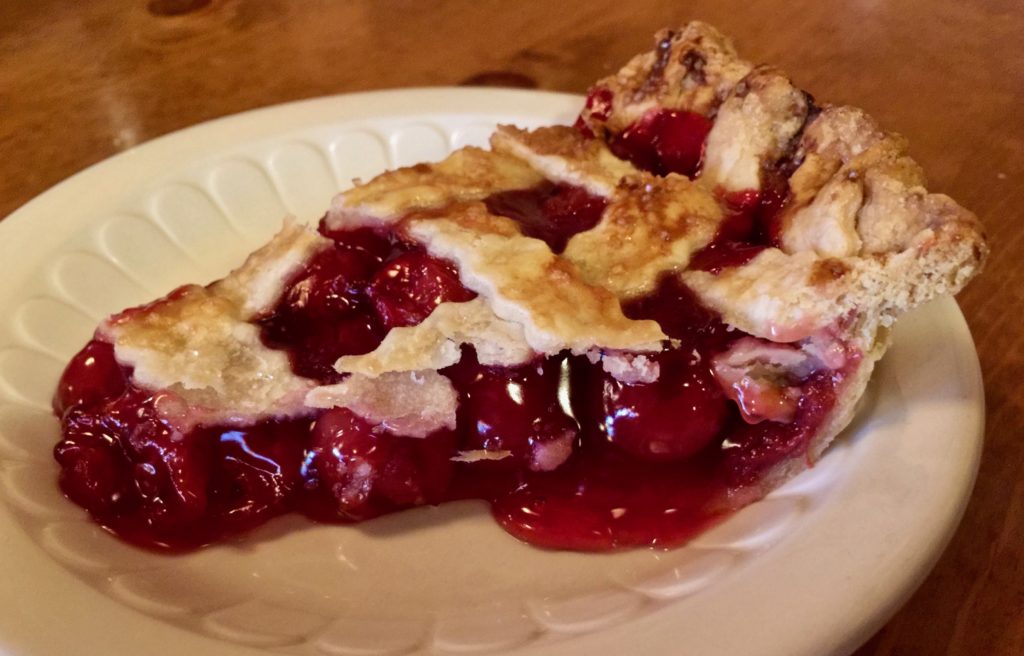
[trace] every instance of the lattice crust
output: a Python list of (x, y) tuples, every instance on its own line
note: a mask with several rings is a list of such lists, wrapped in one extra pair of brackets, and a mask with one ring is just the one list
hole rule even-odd
[(532, 187), (543, 180), (542, 175), (518, 158), (473, 147), (467, 147), (456, 151), (443, 161), (433, 164), (419, 164), (387, 172), (336, 197), (327, 218), (329, 228), (356, 227), (362, 224), (377, 225), (384, 221), (398, 220), (406, 212), (442, 207), (451, 203), (479, 200), (499, 191)]
[[(823, 258), (810, 251), (789, 254), (777, 249), (767, 249), (745, 266), (724, 270), (718, 277), (705, 272), (687, 271), (681, 276), (707, 306), (719, 311), (727, 323), (753, 335), (783, 342), (801, 340), (820, 330), (845, 322), (848, 338), (865, 347), (871, 345), (876, 328), (890, 326), (898, 314), (937, 296), (957, 293), (979, 269), (984, 252), (972, 229), (964, 230), (964, 224), (954, 222), (923, 230), (908, 249), (894, 253), (838, 258)], [(947, 211), (949, 207), (938, 207), (935, 211)]]
[(422, 322), (414, 326), (392, 328), (376, 350), (364, 355), (342, 356), (336, 365), (339, 371), (374, 376), (392, 372), (442, 369), (458, 362), (461, 357), (460, 345), (473, 345), (479, 362), (486, 365), (513, 365), (526, 363), (537, 355), (527, 342), (521, 325), (498, 317), (482, 297), (471, 301), (460, 303), (442, 303)]
[(604, 288), (587, 283), (572, 262), (553, 254), (543, 241), (522, 236), (513, 220), (488, 214), (484, 205), (480, 203), (454, 207), (441, 218), (410, 216), (405, 227), (407, 234), (425, 245), (431, 254), (457, 262), (463, 283), (486, 299), (497, 317), (522, 325), (527, 343), (538, 353), (552, 354), (567, 349), (580, 354), (592, 348), (632, 350), (658, 350), (665, 335), (654, 321), (633, 321), (624, 316), (616, 296)]
[(987, 254), (982, 228), (976, 217), (945, 195), (927, 193), (921, 168), (905, 154), (905, 139), (881, 131), (875, 122), (860, 110), (847, 107), (827, 107), (808, 125), (797, 144), (794, 157), (801, 162), (789, 180), (791, 200), (781, 220), (781, 249), (769, 249), (744, 267), (725, 270), (719, 276), (687, 271), (683, 277), (707, 304), (723, 313), (727, 322), (755, 335), (790, 341), (848, 315), (857, 315), (861, 329), (890, 325), (898, 314), (939, 295), (957, 293), (980, 269)]
[[(883, 131), (859, 109), (816, 105), (778, 71), (739, 60), (730, 42), (708, 25), (693, 22), (679, 31), (660, 33), (655, 51), (637, 56), (618, 73), (597, 83), (582, 119), (596, 139), (564, 126), (528, 131), (503, 126), (492, 136), (492, 151), (465, 147), (441, 162), (389, 171), (336, 197), (324, 222), (331, 229), (384, 225), (456, 264), (463, 284), (479, 295), (473, 302), (441, 304), (421, 325), (393, 329), (373, 353), (340, 358), (337, 369), (353, 375), (338, 386), (320, 387), (291, 373), (285, 354), (263, 346), (251, 319), (274, 304), (290, 276), (330, 241), (292, 223), (236, 271), (208, 288), (187, 287), (156, 303), (112, 317), (99, 329), (141, 385), (176, 392), (196, 414), (221, 422), (300, 413), (307, 407), (342, 405), (367, 418), (420, 436), (453, 422), (454, 404), (450, 382), (431, 372), (457, 362), (462, 344), (472, 344), (484, 364), (518, 364), (564, 350), (588, 354), (624, 380), (651, 381), (659, 374), (640, 353), (658, 350), (665, 336), (655, 322), (626, 319), (619, 302), (651, 291), (662, 274), (677, 275), (729, 324), (752, 335), (784, 343), (829, 335), (862, 350), (866, 372), (885, 349), (887, 327), (897, 314), (937, 295), (956, 293), (979, 270), (987, 253), (978, 219), (945, 196), (926, 192), (922, 170), (906, 155), (904, 139)], [(789, 200), (779, 220), (778, 248), (766, 249), (746, 264), (711, 273), (687, 269), (692, 255), (712, 241), (723, 220), (722, 195), (733, 190), (759, 190), (783, 171), (788, 172)], [(693, 182), (679, 175), (653, 176), (614, 156), (606, 143), (650, 111), (679, 108), (713, 118), (700, 175)], [(516, 221), (491, 214), (483, 200), (495, 192), (530, 188), (545, 180), (581, 186), (609, 202), (597, 226), (573, 236), (562, 254), (554, 254), (544, 241), (525, 236)], [(437, 411), (414, 417), (427, 404)]]
[(744, 266), (730, 268), (717, 275), (690, 270), (680, 275), (706, 304), (722, 313), (727, 322), (756, 336), (782, 341), (801, 339), (815, 330), (841, 322), (856, 329), (866, 345), (877, 326), (889, 326), (897, 314), (934, 297), (958, 292), (980, 269), (987, 254), (982, 227), (975, 216), (944, 195), (927, 193), (921, 168), (905, 154), (906, 142), (901, 136), (885, 132), (861, 110), (849, 107), (815, 107), (807, 94), (795, 88), (779, 71), (766, 67), (754, 67), (737, 56), (730, 42), (712, 27), (694, 22), (679, 30), (659, 33), (655, 50), (633, 58), (619, 73), (599, 81), (582, 116), (586, 126), (599, 137), (610, 138), (653, 109), (681, 109), (711, 116), (715, 122), (706, 142), (703, 169), (696, 181), (701, 187), (720, 192), (762, 188), (766, 178), (780, 168), (792, 171), (788, 181), (790, 198), (780, 220), (779, 249), (769, 249)]
[(551, 126), (529, 131), (501, 124), (491, 138), (491, 144), (495, 153), (508, 154), (521, 160), (550, 180), (584, 187), (593, 194), (605, 197), (611, 197), (623, 178), (641, 173), (631, 163), (615, 157), (603, 141), (585, 138), (578, 130), (565, 126)]
[[(425, 246), (432, 255), (456, 262), (463, 284), (484, 298), (489, 315), (478, 306), (473, 308), (472, 321), (457, 329), (448, 322), (431, 321), (409, 330), (394, 331), (374, 353), (356, 358), (341, 358), (338, 370), (372, 372), (415, 370), (425, 363), (452, 361), (457, 344), (473, 344), (493, 355), (495, 364), (520, 364), (536, 353), (551, 354), (567, 349), (580, 354), (591, 349), (647, 351), (658, 350), (665, 336), (655, 322), (628, 320), (623, 314), (615, 292), (600, 285), (605, 280), (591, 269), (581, 272), (572, 259), (555, 255), (543, 241), (524, 236), (517, 222), (491, 213), (474, 193), (482, 187), (474, 182), (480, 168), (518, 171), (487, 188), (489, 192), (525, 188), (544, 178), (521, 175), (521, 167), (542, 170), (556, 180), (606, 192), (609, 179), (619, 183), (619, 174), (641, 175), (634, 167), (612, 156), (601, 142), (586, 141), (573, 129), (559, 126), (529, 133), (506, 127), (495, 135), (496, 152), (473, 150), (471, 158), (458, 151), (442, 162), (388, 172), (336, 198), (326, 220), (332, 229), (386, 224)], [(445, 188), (458, 190), (447, 205), (425, 206), (422, 194), (407, 193), (409, 179), (417, 189), (428, 168), (442, 171)], [(628, 184), (610, 189), (613, 206), (622, 195), (634, 193)], [(461, 310), (440, 307), (441, 317), (457, 316)], [(651, 188), (672, 185), (679, 182), (651, 179)], [(702, 212), (713, 215), (718, 209), (705, 199)], [(369, 203), (365, 199), (392, 199)]]
[(671, 174), (663, 178), (638, 170), (633, 165), (614, 156), (603, 141), (585, 138), (578, 130), (564, 126), (543, 128), (530, 132), (500, 125), (492, 140), (494, 150), (514, 154), (553, 179), (587, 188), (608, 198), (610, 202), (597, 226), (572, 237), (561, 256), (577, 266), (585, 282), (608, 289), (620, 298), (634, 297), (652, 290), (660, 274), (685, 268), (691, 254), (711, 241), (723, 216), (720, 205), (712, 193), (683, 176)]
[(622, 178), (600, 222), (594, 229), (577, 234), (567, 244), (563, 257), (577, 266), (585, 280), (608, 289), (621, 299), (631, 298), (653, 291), (660, 276), (665, 272), (680, 271), (686, 267), (692, 254), (712, 241), (723, 216), (722, 210), (712, 195), (683, 176), (671, 174), (664, 178), (644, 173)]
[(315, 388), (308, 393), (305, 403), (316, 408), (345, 407), (368, 421), (396, 434), (410, 437), (423, 438), (441, 428), (455, 429), (458, 395), (449, 379), (433, 370), (418, 372), (389, 372), (376, 377), (354, 374), (337, 384)]
[[(621, 132), (653, 108), (681, 109), (712, 116), (724, 99), (753, 68), (749, 63), (739, 58), (730, 40), (709, 25), (699, 22), (691, 22), (680, 30), (663, 30), (656, 35), (657, 46), (654, 51), (637, 55), (615, 74), (599, 81), (593, 86), (611, 91), (611, 99), (585, 108), (581, 116), (598, 137)], [(607, 119), (601, 118), (601, 114), (607, 114)]]
[(293, 374), (286, 353), (263, 346), (257, 326), (249, 321), (273, 306), (291, 276), (319, 251), (332, 246), (331, 241), (289, 220), (279, 234), (269, 243), (252, 254), (241, 267), (222, 280), (207, 287), (192, 285), (180, 288), (162, 300), (112, 316), (99, 327), (97, 334), (114, 344), (117, 361), (132, 368), (135, 383), (154, 390), (170, 390), (184, 402), (174, 419), (184, 427), (196, 421), (227, 423), (251, 421), (254, 417), (303, 414), (303, 397), (316, 383)]
[(803, 127), (808, 115), (809, 103), (805, 94), (794, 87), (784, 75), (770, 68), (756, 67), (736, 85), (718, 108), (713, 127), (707, 138), (703, 167), (700, 178), (708, 188), (735, 191), (761, 188), (762, 169), (777, 164), (788, 152), (791, 141)]

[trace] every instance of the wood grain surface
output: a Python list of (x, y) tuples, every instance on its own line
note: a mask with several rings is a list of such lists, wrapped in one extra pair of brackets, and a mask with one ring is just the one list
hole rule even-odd
[(860, 106), (911, 141), (911, 153), (927, 169), (933, 190), (946, 192), (983, 217), (994, 249), (988, 270), (958, 299), (973, 331), (982, 363), (988, 407), (986, 445), (977, 486), (961, 526), (938, 566), (910, 601), (857, 655), (1024, 654), (1024, 392), (1024, 263), (1024, 80), (1024, 4), (1019, 0), (879, 0), (742, 2), (738, 0), (647, 1), (357, 0), (0, 0), (0, 217), (82, 168), (156, 136), (215, 117), (301, 98), (379, 88), (469, 84), (509, 85), (578, 92), (650, 44), (653, 31), (700, 17), (732, 36), (748, 59), (777, 64), (819, 99)]

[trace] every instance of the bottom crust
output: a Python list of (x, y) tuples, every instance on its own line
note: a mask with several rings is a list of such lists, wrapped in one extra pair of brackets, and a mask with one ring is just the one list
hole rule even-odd
[(876, 333), (871, 346), (865, 350), (861, 360), (849, 376), (840, 386), (834, 406), (812, 438), (805, 454), (797, 455), (783, 461), (767, 471), (758, 483), (731, 492), (727, 504), (728, 509), (733, 511), (760, 500), (792, 478), (813, 467), (842, 432), (847, 428), (863, 406), (863, 400), (877, 362), (883, 357), (891, 342), (891, 331), (881, 326)]

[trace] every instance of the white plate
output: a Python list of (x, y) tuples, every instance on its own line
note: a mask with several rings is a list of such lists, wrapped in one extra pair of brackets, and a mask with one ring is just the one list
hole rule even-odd
[(815, 655), (847, 653), (881, 624), (921, 581), (948, 540), (970, 493), (982, 439), (983, 396), (977, 359), (963, 317), (950, 299), (930, 305), (904, 318), (855, 424), (816, 468), (682, 549), (597, 555), (538, 551), (502, 533), (479, 503), (420, 509), (353, 527), (312, 526), (297, 518), (281, 518), (244, 540), (178, 558), (135, 551), (100, 530), (57, 492), (51, 450), (59, 432), (46, 407), (63, 363), (88, 337), (101, 316), (166, 292), (179, 283), (217, 278), (273, 232), (286, 211), (314, 221), (347, 182), (397, 165), (442, 158), (452, 147), (483, 142), (496, 121), (533, 125), (571, 120), (581, 100), (574, 96), (514, 91), (442, 89), (372, 93), (314, 100), (246, 113), (175, 133), (94, 166), (34, 200), (0, 224), (0, 500), (0, 648), (12, 654), (252, 655), (270, 650), (300, 654), (474, 653), (573, 654)]

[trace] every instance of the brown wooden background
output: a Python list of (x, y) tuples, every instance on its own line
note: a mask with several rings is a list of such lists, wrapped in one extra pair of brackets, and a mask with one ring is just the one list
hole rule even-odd
[(980, 350), (988, 405), (986, 446), (978, 483), (961, 528), (933, 574), (902, 610), (857, 655), (1024, 654), (1024, 412), (1024, 301), (1024, 247), (1024, 1), (845, 0), (542, 1), (471, 0), (0, 0), (0, 218), (79, 169), (148, 139), (211, 118), (294, 99), (376, 88), (491, 83), (578, 92), (649, 45), (654, 30), (700, 17), (733, 36), (748, 59), (778, 64), (819, 99), (859, 105), (911, 140), (911, 152), (927, 169), (934, 189), (948, 193), (984, 218), (994, 250), (987, 273), (959, 298)]

